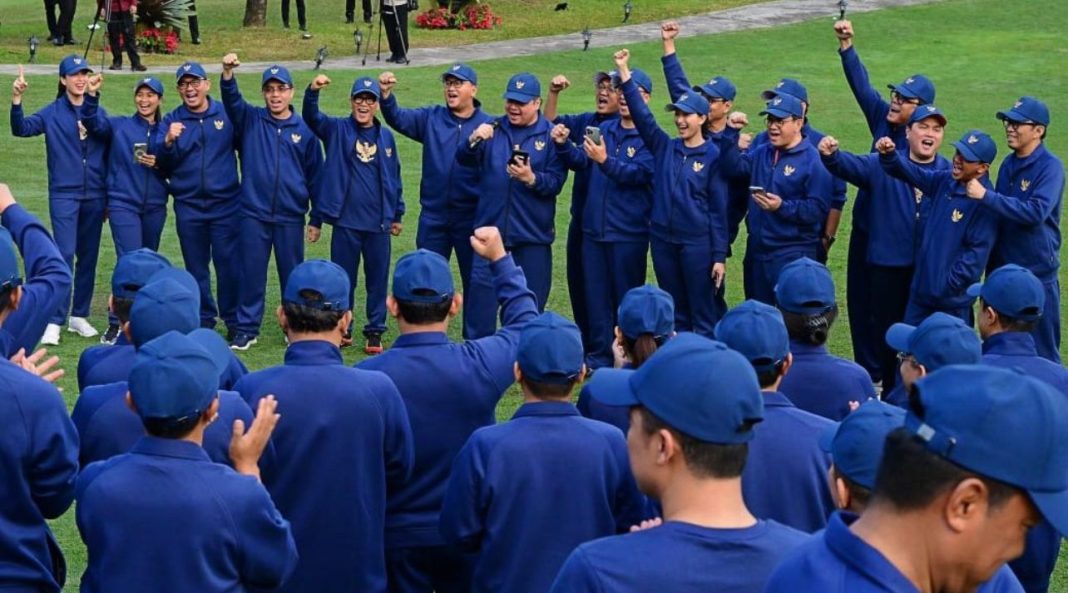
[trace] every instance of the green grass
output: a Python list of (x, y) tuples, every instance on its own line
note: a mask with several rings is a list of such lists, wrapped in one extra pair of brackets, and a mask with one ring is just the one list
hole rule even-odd
[[(249, 32), (241, 28), (245, 2), (235, 0), (197, 0), (203, 43), (200, 47), (184, 42), (176, 56), (148, 55), (146, 64), (178, 64), (187, 59), (196, 59), (214, 63), (229, 51), (238, 51), (243, 59), (268, 61), (313, 60), (317, 49), (325, 44), (333, 58), (356, 54), (352, 36), (357, 25), (345, 24), (343, 0), (307, 0), (309, 30), (315, 38), (302, 41), (297, 26), (295, 7), (291, 6), (291, 30), (282, 29), (279, 1), (268, 1), (267, 27)], [(594, 30), (619, 25), (622, 20), (624, 0), (572, 0), (568, 11), (554, 12), (557, 0), (488, 0), (494, 11), (502, 17), (502, 26), (492, 30), (426, 30), (415, 27), (414, 15), (410, 16), (409, 30), (411, 47), (438, 47), (567, 33), (577, 33), (587, 26)], [(4, 0), (0, 13), (3, 27), (0, 31), (0, 62), (8, 63), (27, 60), (27, 40), (33, 33), (43, 40), (47, 36), (41, 0)], [(758, 0), (637, 0), (629, 23), (646, 22), (744, 5)], [(84, 2), (79, 5), (73, 34), (82, 44), (77, 51), (82, 53), (88, 36), (86, 26), (93, 20), (92, 3)], [(45, 63), (56, 63), (72, 49), (41, 45), (39, 60)], [(369, 35), (357, 2), (357, 22), (375, 51), (377, 47), (378, 29), (376, 14), (373, 35)], [(99, 30), (93, 42), (93, 61), (100, 60), (101, 34)], [(422, 10), (436, 4), (434, 0), (422, 0)], [(388, 58), (388, 45), (383, 35), (382, 46)], [(582, 41), (576, 34), (576, 48)]]
[[(1043, 0), (1013, 4), (1012, 22), (1027, 26), (1006, 26), (1005, 5), (995, 0), (955, 0), (941, 4), (858, 15), (855, 22), (859, 37), (856, 44), (877, 85), (899, 80), (919, 69), (938, 83), (938, 103), (951, 117), (946, 144), (971, 127), (983, 128), (1000, 138), (1000, 126), (992, 114), (1012, 103), (1020, 94), (1034, 94), (1047, 100), (1055, 117), (1048, 141), (1052, 152), (1068, 157), (1068, 139), (1060, 128), (1068, 114), (1068, 85), (1062, 75), (1068, 65), (1068, 50), (1054, 24), (1068, 20), (1068, 8), (1059, 0)], [(772, 29), (679, 41), (679, 53), (694, 79), (721, 73), (732, 78), (740, 90), (737, 107), (749, 113), (754, 122), (761, 106), (758, 93), (783, 76), (796, 76), (809, 85), (813, 125), (839, 138), (847, 150), (865, 151), (871, 139), (842, 75), (829, 20)], [(482, 82), (481, 97), (491, 111), (501, 112), (500, 93), (509, 74), (530, 68), (545, 81), (555, 73), (565, 73), (573, 80), (585, 80), (591, 72), (611, 66), (609, 49), (542, 56), (535, 59), (504, 59), (476, 63)], [(24, 140), (11, 138), (6, 117), (0, 120), (0, 180), (11, 185), (17, 197), (35, 213), (47, 219), (43, 139)], [(394, 240), (394, 257), (413, 248), (420, 153), (416, 144), (399, 139), (399, 151), (402, 158), (409, 210), (404, 235)], [(402, 104), (410, 106), (440, 101), (439, 68), (412, 68), (402, 71), (396, 92)], [(284, 346), (279, 332), (268, 319), (259, 344), (241, 356), (253, 370), (280, 362)], [(55, 530), (68, 557), (73, 592), (86, 560), (70, 513), (55, 522)], [(67, 334), (57, 350), (72, 375), (61, 381), (69, 404), (75, 399), (74, 371), (79, 351), (94, 342)], [(554, 287), (548, 307), (566, 314), (569, 310), (564, 266), (564, 241), (554, 244)], [(114, 260), (111, 240), (104, 240), (92, 321), (103, 326), (108, 275)], [(845, 256), (851, 215), (847, 212), (829, 263), (844, 300)], [(104, 88), (104, 105), (114, 113), (130, 113), (132, 107), (126, 84), (110, 81)], [(561, 111), (571, 112), (593, 108), (593, 94), (579, 85), (561, 96)], [(53, 78), (34, 76), (26, 103), (32, 111), (52, 98)], [(659, 44), (632, 46), (633, 63), (651, 72), (659, 71)], [(739, 252), (728, 265), (729, 300), (739, 302), (743, 240), (738, 240)], [(348, 109), (342, 83), (324, 92), (323, 109), (339, 115)], [(831, 351), (849, 358), (851, 345), (844, 320), (832, 334)], [(557, 230), (561, 238), (567, 226), (569, 185), (558, 200)], [(181, 261), (170, 220), (163, 241), (163, 252), (175, 261)], [(513, 392), (501, 404), (497, 417), (506, 419), (519, 402)], [(1055, 575), (1052, 591), (1068, 591), (1068, 574), (1062, 570)], [(655, 74), (654, 103), (667, 102), (661, 75)], [(327, 257), (327, 236), (317, 245), (309, 246), (308, 257)], [(267, 311), (278, 305), (278, 287), (272, 278)], [(245, 72), (240, 77), (246, 91), (254, 89), (256, 73)], [(353, 78), (353, 72), (327, 72), (339, 82)], [(298, 72), (298, 85), (305, 85), (311, 74)], [(352, 363), (361, 355), (350, 349), (345, 358)], [(363, 323), (362, 307), (357, 308), (356, 324)], [(670, 125), (668, 115), (660, 114), (662, 125)], [(166, 106), (176, 104), (172, 92)], [(395, 327), (387, 337), (387, 343), (395, 336)]]

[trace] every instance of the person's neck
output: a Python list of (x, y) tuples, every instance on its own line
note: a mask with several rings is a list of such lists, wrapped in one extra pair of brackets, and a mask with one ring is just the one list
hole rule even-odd
[(709, 528), (728, 529), (737, 529), (750, 527), (756, 524), (757, 520), (747, 508), (743, 500), (740, 477), (728, 479), (702, 478), (695, 476), (685, 467), (679, 467), (660, 496), (664, 521), (678, 521)]
[(1043, 142), (1039, 139), (1015, 150), (1014, 153), (1017, 158), (1027, 158), (1037, 150), (1042, 143)]
[(138, 115), (141, 119), (150, 124), (156, 123), (156, 118), (155, 114), (149, 115), (148, 116), (138, 113)]
[(290, 345), (300, 342), (323, 341), (328, 342), (340, 348), (341, 342), (341, 334), (339, 330), (332, 330), (323, 332), (299, 332), (287, 331), (288, 341)]
[(798, 134), (790, 143), (784, 146), (781, 150), (790, 150), (796, 147), (804, 140), (804, 135)]
[(922, 593), (933, 593), (940, 590), (935, 581), (936, 576), (932, 560), (937, 550), (931, 549), (924, 535), (930, 532), (931, 519), (920, 512), (904, 512), (877, 503), (869, 505), (865, 512), (849, 527), (853, 534), (878, 551)]
[(202, 419), (190, 433), (176, 440), (189, 442), (199, 446), (203, 446), (204, 434), (207, 427), (210, 423)]
[(438, 322), (426, 324), (411, 324), (398, 315), (397, 320), (400, 335), (422, 333), (447, 333), (448, 327), (448, 319)]
[(451, 110), (451, 113), (456, 117), (462, 119), (466, 119), (472, 116), (475, 111), (475, 107), (473, 103), (457, 106), (457, 108)]
[(191, 112), (196, 114), (203, 113), (207, 111), (210, 105), (210, 99), (206, 98), (199, 107), (195, 108), (191, 107), (187, 104), (186, 106), (187, 110)]
[(522, 388), (523, 400), (523, 404), (534, 403), (545, 403), (549, 402), (562, 403), (570, 403), (571, 399), (571, 393), (569, 392), (567, 396), (556, 398), (551, 398), (539, 397), (532, 394), (525, 388)]
[(287, 109), (280, 113), (269, 112), (272, 118), (279, 121), (285, 121), (290, 118), (292, 113), (290, 109)]
[(710, 120), (708, 128), (711, 132), (716, 133), (722, 132), (727, 126), (727, 118), (721, 118), (716, 120)]
[(696, 148), (704, 144), (706, 141), (702, 134), (699, 132), (683, 140), (684, 145), (688, 148)]
[(628, 115), (629, 116), (620, 116), (620, 126), (625, 129), (634, 129), (636, 126), (632, 117)]
[(932, 154), (931, 156), (927, 157), (920, 155), (915, 152), (910, 150), (909, 157), (912, 162), (923, 164), (934, 162), (936, 158), (937, 154)]
[(81, 106), (84, 102), (84, 95), (77, 95), (69, 92), (65, 94), (67, 98), (70, 103), (75, 106)]
[(357, 124), (358, 127), (362, 129), (369, 129), (373, 127), (374, 123), (373, 119), (370, 121), (366, 123), (362, 123), (357, 120), (354, 117), (354, 120)]

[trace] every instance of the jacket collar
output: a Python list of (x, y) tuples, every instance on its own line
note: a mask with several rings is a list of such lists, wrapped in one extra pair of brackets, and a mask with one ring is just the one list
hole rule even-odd
[(1045, 157), (1048, 151), (1047, 150), (1044, 141), (1029, 155), (1023, 158), (1017, 157), (1014, 152), (1007, 161), (1013, 163), (1016, 170), (1022, 169), (1032, 165), (1039, 160)]
[(340, 349), (332, 343), (321, 340), (303, 340), (291, 343), (286, 350), (283, 364), (298, 366), (337, 365), (344, 364)]
[(210, 458), (202, 447), (188, 441), (155, 437), (146, 435), (140, 438), (131, 449), (130, 453), (160, 457), (167, 457), (200, 461), (210, 462)]
[(1034, 340), (1031, 334), (1023, 332), (1002, 332), (986, 338), (982, 344), (982, 354), (993, 354), (1013, 356), (1038, 356)]
[(762, 393), (764, 400), (765, 407), (771, 407), (794, 408), (795, 406), (787, 397), (787, 396), (780, 392), (763, 391)]
[(795, 357), (799, 355), (810, 355), (829, 354), (826, 345), (817, 345), (790, 339), (789, 346), (790, 351)]
[(393, 348), (415, 347), (426, 346), (435, 346), (451, 343), (447, 335), (443, 332), (414, 332), (412, 333), (404, 333), (397, 337), (393, 344)]
[(579, 416), (578, 409), (571, 402), (556, 401), (539, 402), (525, 403), (519, 407), (512, 418), (531, 417), (568, 416)]
[(866, 576), (872, 581), (881, 585), (885, 590), (906, 593), (914, 593), (918, 590), (900, 571), (889, 562), (884, 555), (852, 532), (849, 527), (859, 516), (843, 511), (838, 511), (832, 515), (824, 534), (824, 539), (828, 548), (840, 562), (849, 566), (852, 571)]
[(200, 119), (218, 116), (222, 111), (221, 104), (209, 96), (207, 97), (208, 105), (206, 111), (195, 113), (189, 110), (183, 102), (177, 109), (180, 118), (185, 119)]

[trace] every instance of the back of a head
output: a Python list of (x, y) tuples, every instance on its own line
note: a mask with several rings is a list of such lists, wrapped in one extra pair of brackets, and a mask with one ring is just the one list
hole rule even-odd
[(210, 354), (192, 339), (175, 331), (170, 331), (143, 344), (137, 352), (135, 363), (130, 372), (128, 384), (132, 401), (149, 434), (165, 438), (182, 438), (194, 429), (201, 416), (210, 406), (218, 391), (217, 367)]
[[(1043, 316), (1045, 305), (1045, 289), (1042, 283), (1030, 270), (1014, 264), (1008, 264), (991, 272), (983, 283), (977, 283), (968, 288), (968, 296), (979, 297), (984, 308), (989, 307), (997, 313), (997, 329), (1001, 331), (1030, 332)], [(990, 330), (985, 328), (980, 320), (980, 329), (985, 332)]]
[(138, 291), (160, 270), (171, 267), (169, 260), (160, 254), (148, 248), (141, 248), (123, 254), (117, 261), (111, 277), (111, 308), (116, 317), (123, 323), (129, 320), (130, 309)]
[(789, 338), (781, 313), (775, 308), (755, 300), (747, 300), (728, 312), (718, 323), (715, 329), (716, 338), (745, 357), (756, 371), (761, 387), (770, 387), (779, 378), (789, 353)]
[(349, 279), (347, 273), (338, 265), (327, 260), (313, 259), (299, 264), (291, 273), (287, 281), (282, 297), (282, 302), (288, 331), (298, 334), (313, 334), (327, 332), (337, 327), (341, 319), (350, 307), (349, 298)]
[(791, 339), (816, 345), (823, 345), (829, 337), (830, 328), (837, 316), (837, 306), (833, 279), (826, 266), (808, 258), (802, 258), (785, 265), (779, 275), (775, 288), (776, 303), (783, 314), (785, 324)]
[(582, 378), (584, 354), (579, 329), (574, 323), (549, 310), (532, 320), (520, 330), (517, 352), (517, 362), (522, 376), (521, 383), (527, 393), (539, 399), (560, 399), (568, 397), (575, 384)]
[(175, 268), (165, 268), (156, 272), (138, 292), (130, 311), (130, 328), (132, 341), (135, 347), (139, 348), (149, 341), (171, 331), (175, 331), (183, 334), (188, 333), (200, 326), (200, 299), (199, 288), (195, 280), (187, 271)]
[(839, 423), (829, 428), (821, 437), (820, 445), (823, 450), (831, 455), (836, 475), (846, 483), (852, 502), (852, 510), (859, 512), (867, 502), (875, 485), (877, 473), (882, 461), (884, 445), (888, 435), (904, 424), (905, 410), (877, 400), (869, 400), (847, 416)]
[(624, 348), (632, 368), (638, 368), (656, 352), (674, 333), (674, 302), (669, 293), (651, 285), (645, 285), (629, 290), (624, 296), (617, 311), (618, 325), (624, 339)]
[(455, 290), (451, 272), (447, 260), (438, 253), (424, 249), (419, 249), (401, 257), (395, 265), (392, 286), (393, 295), (397, 302), (400, 316), (406, 323), (418, 326), (439, 323), (446, 320), (450, 311)]
[(17, 287), (22, 285), (23, 281), (17, 250), (13, 240), (6, 228), (0, 227), (0, 314), (5, 313), (10, 305), (10, 296)]

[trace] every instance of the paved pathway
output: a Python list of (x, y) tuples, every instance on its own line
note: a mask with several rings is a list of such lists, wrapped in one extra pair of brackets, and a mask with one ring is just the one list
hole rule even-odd
[[(753, 5), (679, 18), (681, 29), (680, 37), (686, 37), (770, 27), (823, 18), (834, 19), (838, 12), (835, 0), (776, 0)], [(577, 33), (483, 43), (461, 46), (434, 48), (414, 48), (409, 52), (412, 65), (421, 66), (450, 64), (458, 61), (475, 62), (480, 60), (533, 55), (574, 50), (582, 47), (581, 35)], [(590, 44), (591, 48), (618, 47), (628, 44), (659, 40), (660, 36), (656, 23), (643, 23), (610, 28), (594, 30)], [(855, 0), (849, 4), (849, 13), (869, 12), (885, 8), (932, 3), (939, 0)], [(328, 58), (325, 66), (331, 70), (357, 70), (363, 67), (361, 58), (348, 56), (343, 58)], [(52, 75), (57, 67), (51, 64), (26, 65), (26, 73)], [(283, 62), (290, 70), (310, 70), (315, 66), (312, 61)], [(375, 61), (373, 54), (367, 61), (366, 69), (397, 68), (405, 67)], [(242, 63), (243, 70), (261, 70), (270, 64), (265, 62)], [(157, 74), (173, 74), (173, 66), (149, 68), (150, 73)], [(15, 65), (0, 65), (0, 74), (13, 75), (17, 69)], [(205, 64), (208, 72), (219, 72), (222, 67), (218, 64)]]

